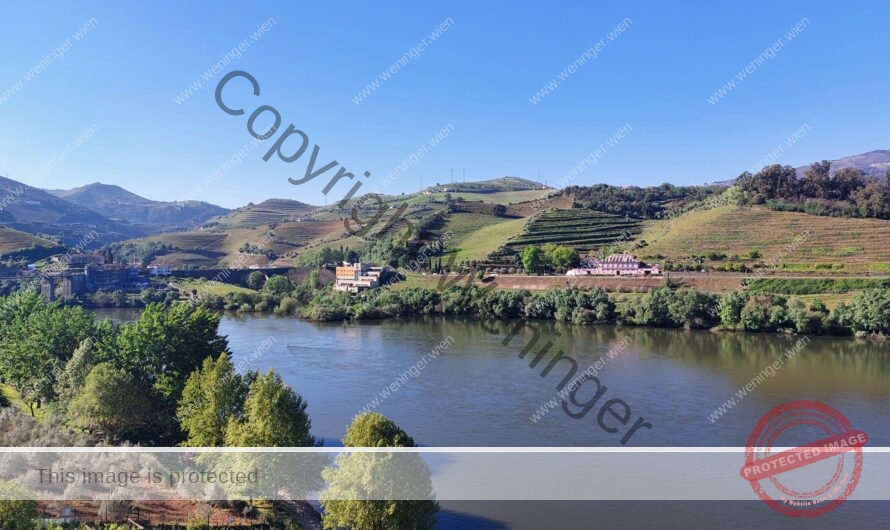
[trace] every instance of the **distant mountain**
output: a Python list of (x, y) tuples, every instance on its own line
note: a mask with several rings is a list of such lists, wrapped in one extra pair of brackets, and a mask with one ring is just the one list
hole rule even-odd
[[(866, 153), (844, 157), (836, 160), (831, 160), (831, 169), (832, 173), (843, 168), (853, 167), (858, 168), (864, 172), (866, 176), (875, 176), (882, 179), (886, 178), (887, 172), (890, 168), (890, 150), (875, 150)], [(809, 165), (796, 168), (799, 177), (803, 176), (804, 172), (809, 166)]]
[(141, 226), (149, 231), (173, 231), (199, 226), (211, 219), (229, 213), (229, 210), (212, 204), (196, 201), (188, 201), (176, 203), (149, 200), (115, 185), (95, 183), (69, 190), (47, 190), (51, 194), (103, 215), (115, 221)]
[(75, 245), (94, 230), (100, 236), (90, 244), (90, 248), (97, 247), (107, 243), (140, 236), (148, 232), (137, 227), (114, 221), (97, 212), (60, 198), (44, 191), (14, 180), (0, 177), (0, 224), (30, 234), (57, 239), (66, 245)]

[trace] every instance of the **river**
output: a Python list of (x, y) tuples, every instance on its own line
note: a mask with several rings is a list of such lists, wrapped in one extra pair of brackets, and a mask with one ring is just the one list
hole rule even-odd
[[(353, 417), (376, 398), (375, 409), (392, 419), (423, 446), (618, 446), (628, 427), (612, 435), (596, 424), (596, 408), (584, 418), (572, 419), (558, 407), (533, 420), (532, 416), (557, 394), (555, 387), (569, 369), (569, 361), (560, 362), (546, 378), (539, 375), (558, 349), (575, 359), (581, 371), (593, 365), (605, 390), (603, 400), (620, 398), (631, 408), (631, 424), (639, 418), (652, 426), (639, 428), (626, 442), (626, 446), (742, 447), (758, 420), (774, 406), (793, 400), (816, 400), (837, 408), (856, 426), (868, 432), (870, 446), (890, 446), (890, 342), (812, 337), (770, 376), (766, 368), (796, 345), (800, 337), (742, 333), (721, 333), (606, 326), (586, 327), (542, 323), (540, 342), (524, 360), (517, 356), (534, 331), (526, 326), (508, 346), (501, 344), (513, 323), (501, 322), (486, 330), (479, 322), (467, 319), (427, 318), (375, 322), (314, 324), (288, 317), (225, 315), (220, 332), (228, 337), (235, 363), (247, 369), (274, 369), (307, 400), (313, 433), (336, 446)], [(443, 503), (440, 528), (587, 528), (593, 512), (604, 527), (633, 519), (638, 527), (682, 527), (690, 516), (700, 517), (701, 524), (734, 527), (742, 516), (766, 526), (793, 522), (758, 502), (735, 502), (729, 511), (720, 503), (683, 503), (661, 506), (651, 503)], [(888, 503), (849, 502), (838, 510), (846, 527), (854, 515), (872, 527), (890, 524)], [(549, 354), (532, 370), (528, 363), (548, 340), (554, 342)], [(578, 393), (578, 402), (590, 399), (595, 389), (591, 380)], [(715, 420), (715, 410), (733, 397), (736, 403)], [(407, 371), (426, 355), (428, 362), (421, 370)], [(753, 389), (740, 397), (737, 392), (758, 377)], [(401, 378), (394, 391), (383, 392)]]

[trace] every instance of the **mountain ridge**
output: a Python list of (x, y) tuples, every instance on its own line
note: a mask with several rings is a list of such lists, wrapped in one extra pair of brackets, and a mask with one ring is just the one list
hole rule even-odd
[(119, 220), (135, 226), (144, 226), (153, 231), (172, 231), (197, 227), (214, 218), (228, 214), (231, 210), (201, 201), (182, 201), (174, 202), (156, 201), (140, 196), (117, 185), (105, 184), (97, 182), (68, 190), (44, 190), (48, 193), (98, 213), (113, 220)]

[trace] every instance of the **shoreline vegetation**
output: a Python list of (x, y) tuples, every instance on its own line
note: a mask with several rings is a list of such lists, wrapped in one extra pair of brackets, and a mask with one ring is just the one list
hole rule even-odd
[(254, 293), (241, 290), (223, 295), (193, 291), (192, 302), (219, 311), (274, 313), (280, 316), (289, 315), (316, 322), (374, 320), (412, 316), (462, 316), (483, 319), (522, 319), (561, 322), (582, 325), (606, 324), (668, 328), (701, 329), (880, 338), (890, 337), (890, 288), (865, 288), (847, 302), (840, 302), (831, 310), (819, 299), (760, 292), (756, 290), (740, 290), (722, 294), (709, 293), (680, 285), (666, 278), (663, 286), (632, 296), (621, 293), (608, 293), (600, 287), (585, 288), (571, 287), (541, 291), (494, 289), (470, 283), (438, 289), (411, 286), (402, 289), (380, 288), (355, 295), (335, 291), (320, 282), (314, 271), (304, 282), (294, 285), (282, 277), (272, 276)]
[[(313, 434), (306, 400), (273, 370), (240, 372), (233, 363), (227, 338), (219, 334), (220, 314), (201, 304), (178, 303), (168, 306), (150, 303), (135, 321), (120, 323), (103, 320), (81, 308), (46, 302), (35, 289), (27, 289), (0, 298), (0, 447), (96, 447), (105, 445), (155, 447), (318, 447), (323, 442)], [(119, 528), (113, 523), (132, 522), (133, 509), (178, 509), (187, 528), (207, 528), (212, 514), (231, 520), (240, 515), (265, 528), (285, 530), (302, 521), (287, 508), (297, 506), (305, 513), (314, 512), (303, 496), (329, 482), (334, 489), (351, 487), (355, 476), (377, 476), (376, 465), (353, 461), (322, 462), (326, 467), (287, 487), (288, 502), (240, 498), (237, 490), (213, 483), (212, 499), (232, 499), (198, 503), (194, 513), (182, 514), (183, 504), (176, 501), (130, 501), (126, 495), (109, 500), (74, 503), (75, 507), (102, 523), (97, 528)], [(334, 492), (323, 503), (326, 512), (318, 518), (355, 526), (356, 521), (371, 521), (374, 528), (405, 527), (392, 521), (421, 521), (412, 528), (433, 528), (439, 507), (435, 501), (338, 501)], [(414, 440), (393, 422), (377, 412), (357, 415), (345, 431), (344, 445), (358, 447), (414, 447)], [(42, 507), (33, 500), (0, 500), (0, 528), (35, 528)], [(82, 483), (48, 479), (76, 499), (85, 496)], [(434, 498), (427, 468), (415, 470), (428, 499)], [(0, 493), (26, 486), (0, 479)], [(36, 527), (61, 530), (63, 526), (50, 522)], [(200, 461), (184, 464), (187, 470), (200, 470)], [(44, 501), (43, 515), (59, 506)], [(104, 482), (120, 488), (119, 479)], [(23, 492), (8, 498), (27, 498)]]

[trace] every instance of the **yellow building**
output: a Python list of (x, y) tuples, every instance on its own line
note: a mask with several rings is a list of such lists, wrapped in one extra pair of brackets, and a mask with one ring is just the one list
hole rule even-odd
[(341, 266), (337, 266), (335, 271), (336, 279), (334, 286), (334, 290), (356, 293), (366, 289), (372, 289), (378, 287), (383, 268), (361, 263), (349, 264), (344, 264)]

